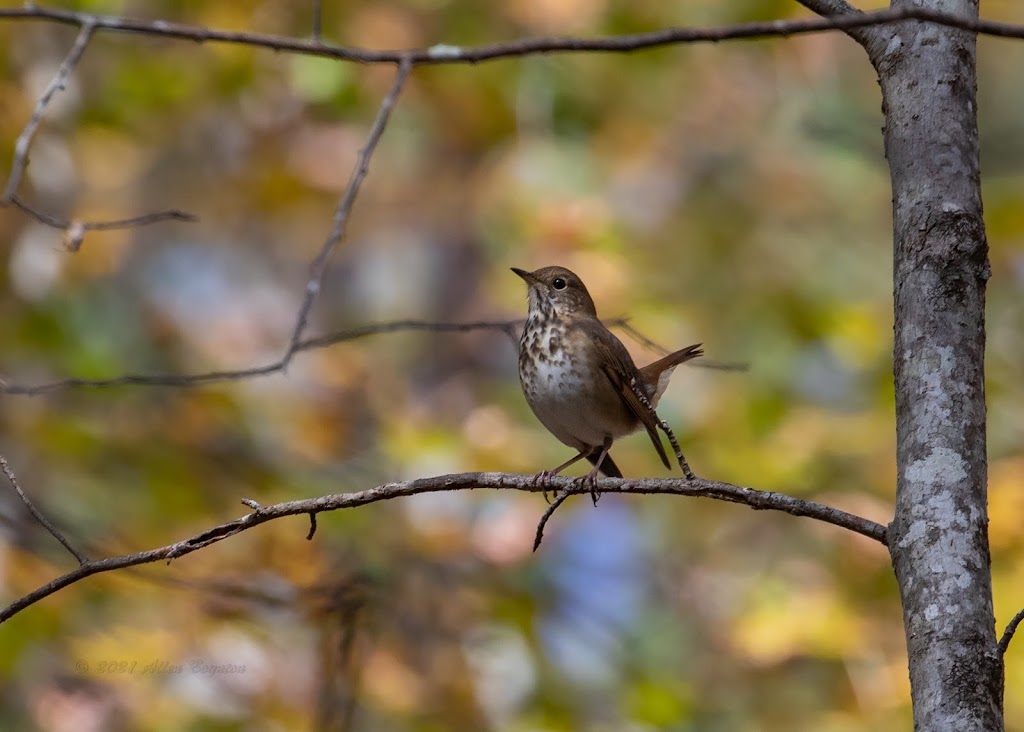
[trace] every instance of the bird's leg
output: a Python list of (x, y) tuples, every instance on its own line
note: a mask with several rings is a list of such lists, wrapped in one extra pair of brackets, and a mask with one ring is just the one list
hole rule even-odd
[(535, 475), (532, 481), (534, 485), (541, 485), (544, 487), (543, 494), (546, 501), (550, 503), (548, 496), (547, 485), (550, 479), (578, 461), (590, 454), (590, 451), (584, 450), (564, 463), (551, 470), (542, 470)]
[(596, 491), (596, 482), (601, 466), (608, 454), (613, 441), (611, 435), (606, 435), (599, 455), (591, 471), (580, 479), (585, 483), (589, 483), (592, 498), (594, 506), (596, 507), (599, 497)]

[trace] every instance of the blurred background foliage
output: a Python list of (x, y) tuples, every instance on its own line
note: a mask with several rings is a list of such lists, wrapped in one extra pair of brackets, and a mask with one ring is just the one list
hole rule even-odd
[[(814, 522), (707, 501), (660, 497), (572, 500), (555, 517), (539, 554), (529, 550), (543, 502), (536, 494), (471, 492), (422, 496), (322, 516), (313, 542), (304, 520), (280, 520), (177, 561), (91, 578), (51, 597), (0, 627), (0, 727), (23, 730), (632, 730), (908, 730), (912, 724), (899, 600), (885, 550), (865, 539)], [(839, 33), (776, 40), (697, 45), (622, 55), (563, 55), (416, 69), (382, 142), (316, 306), (310, 334), (406, 316), (446, 321), (523, 316), (526, 292), (507, 268), (566, 264), (586, 280), (604, 317), (628, 316), (639, 331), (670, 348), (702, 341), (711, 359), (750, 363), (747, 373), (681, 368), (661, 405), (698, 474), (829, 503), (883, 522), (890, 518), (895, 479), (891, 343), (890, 187), (882, 148), (879, 90), (863, 52)], [(0, 209), (0, 375), (10, 381), (241, 368), (271, 360), (283, 351), (313, 256), (393, 71), (228, 45), (205, 45), (101, 32), (45, 117), (21, 194), (56, 214), (97, 220), (176, 206), (197, 214), (201, 221), (88, 234), (80, 252), (13, 209)], [(569, 455), (532, 417), (517, 386), (515, 346), (505, 334), (400, 333), (301, 354), (284, 375), (190, 389), (122, 388), (0, 398), (0, 447), (28, 492), (92, 557), (157, 547), (243, 513), (242, 497), (271, 502), (367, 488), (385, 481), (468, 470), (539, 471)], [(1024, 604), (1022, 319), (1024, 276), (1024, 98), (1018, 90), (1024, 43), (982, 39), (979, 52), (984, 189), (992, 254), (988, 339), (992, 548), (998, 629)], [(784, 17), (806, 12), (787, 0), (618, 1), (324, 0), (325, 38), (372, 48), (482, 43), (543, 34), (593, 35)], [(0, 163), (8, 170), (14, 141), (76, 31), (40, 22), (0, 22)], [(302, 37), (310, 32), (310, 2), (90, 0), (68, 8)], [(70, 568), (70, 557), (1, 489), (0, 583), (5, 604)], [(1008, 653), (1007, 729), (1024, 731), (1024, 660), (1016, 645)], [(617, 444), (615, 457), (627, 475), (665, 475), (643, 435)], [(985, 16), (1024, 23), (1024, 8), (1011, 0), (984, 2)], [(624, 337), (641, 362), (657, 355)]]

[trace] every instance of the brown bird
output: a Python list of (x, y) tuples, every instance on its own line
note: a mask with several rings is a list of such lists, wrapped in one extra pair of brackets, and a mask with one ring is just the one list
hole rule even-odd
[(519, 373), (524, 395), (537, 418), (557, 439), (580, 452), (557, 468), (538, 472), (536, 480), (545, 480), (585, 457), (595, 466), (583, 480), (589, 480), (595, 504), (598, 496), (592, 489), (599, 471), (610, 477), (623, 477), (608, 452), (614, 440), (645, 427), (666, 468), (671, 466), (657, 431), (660, 425), (669, 435), (686, 478), (694, 478), (666, 424), (662, 423), (654, 410), (676, 365), (703, 355), (699, 344), (690, 345), (639, 370), (624, 345), (597, 317), (595, 305), (585, 285), (577, 275), (564, 267), (550, 266), (532, 272), (511, 268), (528, 284), (529, 310), (520, 345)]

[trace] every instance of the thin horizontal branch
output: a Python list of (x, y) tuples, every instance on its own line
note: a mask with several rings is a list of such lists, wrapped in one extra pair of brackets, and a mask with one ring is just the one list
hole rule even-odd
[(1011, 619), (998, 643), (998, 649), (1001, 656), (1005, 655), (1012, 640), (1019, 626), (1024, 619), (1024, 609), (1022, 609)]
[(451, 333), (462, 333), (478, 331), (497, 331), (505, 333), (517, 340), (519, 336), (519, 329), (523, 323), (523, 318), (514, 320), (472, 321), (459, 323), (437, 322), (418, 320), (400, 320), (357, 327), (318, 337), (306, 339), (300, 342), (295, 350), (302, 351), (320, 348), (373, 335), (412, 331), (421, 331)]
[(139, 227), (167, 221), (197, 222), (199, 218), (193, 214), (181, 210), (175, 209), (151, 212), (133, 217), (120, 219), (91, 221), (85, 220), (71, 220), (58, 217), (36, 209), (16, 194), (11, 196), (10, 203), (40, 223), (53, 228), (65, 230), (77, 225), (86, 231), (97, 231)]
[[(287, 364), (282, 358), (271, 363), (237, 370), (224, 370), (182, 375), (178, 374), (126, 374), (109, 378), (96, 379), (70, 378), (33, 385), (0, 381), (0, 394), (34, 396), (70, 388), (103, 388), (127, 386), (190, 387), (225, 381), (233, 381), (270, 375), (282, 371)], [(374, 335), (410, 331), (455, 332), (496, 331), (508, 334), (517, 339), (520, 320), (479, 321), (462, 323), (448, 323), (413, 320), (402, 320), (356, 327), (317, 337), (300, 340), (294, 350), (298, 352), (322, 348)]]
[[(266, 522), (287, 516), (309, 515), (352, 508), (401, 497), (434, 492), (480, 489), (507, 489), (534, 492), (549, 490), (576, 492), (580, 488), (578, 478), (554, 477), (539, 486), (532, 475), (492, 473), (454, 474), (389, 483), (361, 491), (286, 502), (257, 508), (251, 513), (170, 545), (137, 553), (83, 562), (80, 566), (13, 602), (0, 611), (0, 622), (8, 620), (19, 612), (64, 588), (92, 575), (144, 564), (175, 559), (224, 540)], [(601, 478), (594, 485), (599, 493), (641, 494), (660, 494), (708, 498), (742, 504), (756, 510), (772, 510), (815, 519), (858, 533), (886, 545), (886, 527), (864, 518), (831, 507), (772, 491), (763, 491), (705, 479), (621, 479)]]
[(691, 28), (679, 27), (650, 32), (595, 38), (543, 37), (466, 47), (442, 44), (423, 49), (373, 50), (329, 44), (317, 38), (298, 38), (240, 31), (226, 31), (159, 20), (151, 21), (134, 18), (98, 15), (70, 10), (33, 6), (0, 10), (0, 20), (40, 20), (78, 26), (93, 25), (96, 29), (201, 42), (229, 43), (368, 64), (398, 64), (405, 58), (413, 65), (465, 63), (477, 63), (499, 59), (549, 53), (602, 52), (627, 52), (672, 45), (787, 36), (838, 30), (847, 31), (909, 20), (917, 20), (1002, 38), (1024, 38), (1024, 25), (969, 18), (907, 5), (864, 13), (746, 23), (712, 28)]
[(283, 367), (281, 360), (273, 363), (244, 369), (215, 371), (184, 375), (170, 374), (126, 374), (111, 378), (91, 379), (73, 377), (34, 385), (13, 383), (0, 380), (0, 393), (24, 396), (36, 396), (65, 389), (106, 388), (126, 386), (177, 387), (191, 387), (225, 381), (233, 381), (269, 375), (281, 371)]

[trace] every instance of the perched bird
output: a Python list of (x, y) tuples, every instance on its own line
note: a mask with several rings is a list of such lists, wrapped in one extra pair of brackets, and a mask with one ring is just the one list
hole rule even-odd
[(563, 443), (579, 451), (577, 455), (556, 468), (539, 472), (536, 480), (545, 480), (585, 457), (595, 466), (584, 479), (590, 482), (594, 503), (598, 500), (593, 488), (599, 471), (610, 477), (623, 477), (608, 452), (614, 440), (645, 427), (666, 468), (671, 466), (657, 431), (660, 426), (669, 436), (686, 478), (694, 478), (666, 424), (661, 422), (654, 410), (676, 365), (703, 355), (699, 344), (690, 345), (639, 370), (624, 345), (597, 317), (595, 305), (585, 285), (577, 275), (564, 267), (550, 266), (532, 272), (511, 268), (528, 286), (529, 310), (519, 349), (519, 375), (525, 398), (541, 423)]

